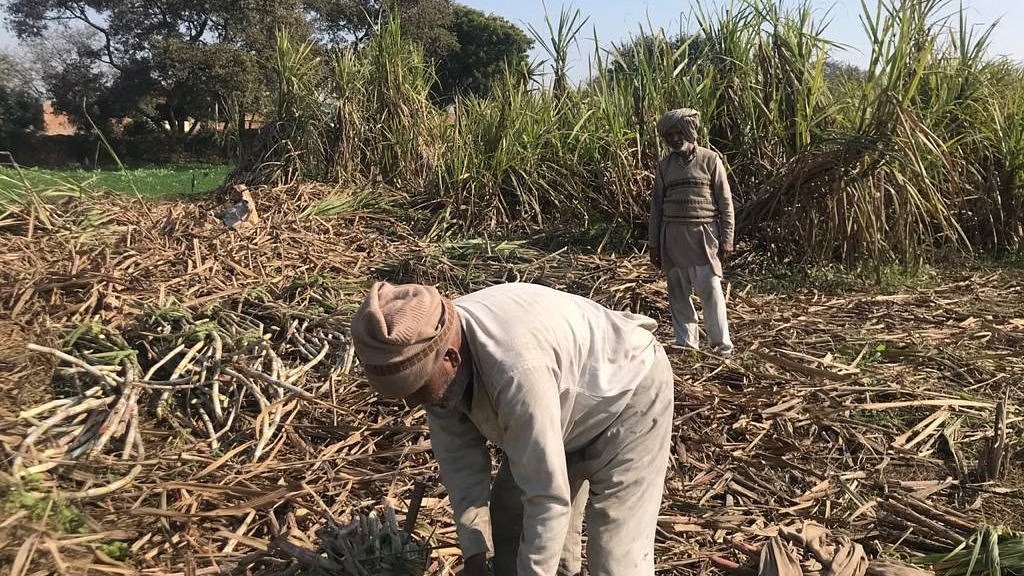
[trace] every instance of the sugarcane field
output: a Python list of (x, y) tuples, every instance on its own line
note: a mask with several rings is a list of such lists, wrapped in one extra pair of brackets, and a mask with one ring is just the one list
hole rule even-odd
[[(267, 16), (265, 41), (247, 69), (219, 51), (214, 62), (261, 78), (260, 93), (224, 88), (213, 120), (180, 138), (205, 138), (225, 155), (222, 164), (142, 173), (131, 166), (133, 120), (100, 121), (86, 98), (78, 137), (90, 145), (95, 171), (40, 171), (0, 132), (0, 573), (15, 576), (71, 575), (396, 576), (503, 574), (631, 574), (762, 576), (1024, 576), (1024, 63), (990, 50), (993, 29), (969, 25), (962, 6), (943, 0), (877, 0), (855, 6), (870, 47), (861, 66), (837, 62), (833, 30), (811, 2), (741, 1), (680, 6), (688, 26), (679, 34), (643, 27), (632, 42), (607, 47), (588, 37), (587, 10), (546, 6), (545, 26), (518, 33), (547, 57), (538, 62), (502, 60), (486, 87), (439, 93), (449, 73), (420, 41), (423, 14), (382, 7), (360, 43), (334, 44), (281, 16)], [(35, 8), (0, 2), (13, 31), (32, 31)], [(592, 53), (586, 78), (569, 76), (569, 49)], [(113, 22), (119, 12), (84, 3)], [(46, 19), (73, 18), (49, 6)]]

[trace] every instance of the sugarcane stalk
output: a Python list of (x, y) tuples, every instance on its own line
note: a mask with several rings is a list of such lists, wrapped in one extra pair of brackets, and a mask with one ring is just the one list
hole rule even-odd
[(426, 488), (426, 483), (422, 480), (417, 480), (414, 485), (413, 491), (411, 496), (405, 523), (404, 531), (407, 536), (411, 536), (414, 531), (422, 503)]
[[(306, 400), (316, 400), (316, 398), (307, 392), (291, 384), (279, 380), (256, 370), (243, 366), (237, 366), (238, 370), (255, 379), (289, 391)], [(229, 374), (238, 374), (233, 370), (226, 368), (223, 370)]]
[(27, 420), (31, 419), (35, 416), (46, 412), (52, 409), (68, 405), (76, 401), (76, 398), (64, 398), (54, 400), (27, 410), (21, 411), (17, 417), (21, 420)]
[(98, 432), (98, 436), (89, 451), (89, 457), (94, 457), (100, 454), (107, 443), (114, 434), (118, 425), (124, 416), (128, 406), (126, 398), (126, 395), (122, 394), (118, 401), (108, 415), (104, 422), (100, 426)]
[(184, 343), (178, 345), (157, 362), (147, 371), (142, 380), (148, 383), (158, 370), (172, 358), (186, 348)]
[(68, 457), (73, 460), (77, 459), (83, 455), (98, 436), (98, 428), (94, 427), (85, 431), (82, 436), (77, 439), (77, 443), (71, 447), (68, 453)]
[(323, 360), (326, 356), (331, 346), (325, 343), (319, 353), (308, 362), (294, 371), (284, 380), (284, 384), (290, 385), (295, 383), (299, 378)]
[(137, 463), (125, 477), (104, 486), (88, 489), (83, 491), (67, 493), (65, 497), (72, 500), (88, 498), (105, 495), (109, 494), (131, 483), (142, 470), (142, 466)]
[(137, 426), (133, 426), (129, 433), (134, 439), (135, 450), (138, 456), (139, 460), (145, 460), (145, 449), (141, 433)]
[(342, 373), (346, 374), (350, 373), (355, 360), (355, 356), (354, 347), (350, 344), (346, 347), (345, 356), (345, 360), (344, 364), (342, 368)]
[(222, 429), (218, 431), (218, 436), (228, 431), (231, 427), (238, 413), (239, 413), (245, 390), (245, 387), (236, 387), (235, 401), (230, 411)]
[(86, 427), (86, 422), (75, 426), (72, 426), (65, 430), (62, 436), (53, 441), (55, 446), (65, 452), (67, 448), (77, 437), (79, 437)]
[(113, 437), (120, 437), (124, 435), (127, 430), (131, 420), (137, 412), (137, 401), (140, 389), (136, 386), (132, 386), (127, 395), (128, 397), (125, 415), (118, 424), (116, 429), (114, 432)]
[(281, 408), (276, 405), (272, 405), (260, 412), (257, 418), (260, 427), (261, 433), (254, 450), (253, 457), (253, 462), (258, 461), (264, 450), (271, 439), (279, 421), (279, 417), (272, 419), (272, 416), (277, 416)]
[(197, 410), (210, 438), (211, 448), (212, 451), (217, 451), (219, 448), (218, 435), (212, 422), (209, 416), (204, 408), (198, 405)]
[(72, 416), (109, 404), (115, 397), (108, 397), (106, 398), (91, 398), (70, 406), (66, 406), (59, 409), (56, 413), (28, 432), (22, 441), (21, 446), (21, 450), (25, 450), (32, 446), (41, 435), (50, 428), (70, 416)]
[[(121, 459), (124, 461), (129, 459), (137, 436), (139, 435), (138, 426), (140, 419), (138, 415), (138, 406), (136, 402), (131, 403), (131, 412), (129, 416), (129, 425), (124, 438), (124, 442)], [(138, 457), (142, 458), (141, 453)], [(136, 392), (139, 389), (135, 388)]]
[(959, 513), (932, 502), (924, 502), (913, 497), (904, 496), (898, 493), (894, 493), (890, 495), (890, 500), (906, 506), (920, 514), (930, 517), (936, 518), (936, 520), (948, 525), (952, 526), (966, 534), (972, 533), (976, 528), (976, 523), (971, 521), (969, 518)]
[(918, 535), (923, 536), (920, 530), (927, 530), (934, 536), (947, 541), (955, 546), (963, 542), (965, 539), (957, 533), (929, 518), (912, 510), (908, 507), (898, 503), (890, 501), (885, 507), (888, 511), (897, 516), (902, 518), (910, 524), (919, 528)]
[[(213, 406), (214, 416), (218, 422), (223, 422), (223, 416), (221, 404), (222, 398), (220, 391), (220, 383), (215, 374), (212, 379), (211, 393), (213, 400)], [(220, 337), (216, 330), (209, 332), (213, 341), (213, 353), (214, 365), (217, 366), (220, 364), (223, 353), (223, 345)]]
[(62, 463), (58, 458), (47, 462), (45, 462), (31, 466), (22, 470), (19, 476), (22, 477), (32, 477), (33, 475), (40, 474), (61, 465)]
[(49, 354), (75, 366), (82, 369), (102, 382), (118, 385), (123, 382), (118, 376), (102, 372), (98, 370), (91, 365), (80, 359), (55, 349), (30, 343), (25, 346), (31, 351)]
[[(201, 340), (190, 348), (176, 366), (168, 380), (174, 381), (189, 367), (192, 360), (203, 346), (205, 345), (205, 341)], [(156, 412), (158, 417), (163, 418), (166, 408), (166, 406), (170, 404), (171, 390), (165, 390), (158, 399)]]

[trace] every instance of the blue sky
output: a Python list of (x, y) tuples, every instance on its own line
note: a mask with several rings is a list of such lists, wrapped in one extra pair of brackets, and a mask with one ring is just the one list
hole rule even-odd
[[(592, 51), (595, 32), (602, 46), (620, 42), (637, 33), (642, 25), (647, 29), (650, 23), (671, 33), (686, 30), (691, 11), (691, 3), (687, 1), (655, 0), (604, 0), (590, 2), (580, 1), (566, 5), (578, 8), (583, 16), (588, 16), (589, 20), (581, 33), (579, 51), (571, 55), (571, 77), (580, 78), (586, 75), (586, 59)], [(992, 36), (991, 52), (1024, 61), (1024, 35), (1020, 32), (1024, 27), (1024, 3), (1020, 0), (963, 0), (968, 21), (984, 27), (1000, 19), (999, 24)], [(860, 0), (810, 0), (817, 15), (832, 22), (825, 35), (835, 41), (852, 46), (852, 51), (845, 55), (836, 55), (849, 62), (862, 65), (866, 60), (866, 39), (859, 20), (861, 12)], [(545, 8), (543, 0), (463, 0), (462, 3), (484, 11), (502, 16), (525, 29), (530, 23), (543, 33)], [(0, 27), (0, 49), (12, 50), (15, 45), (10, 33)], [(558, 0), (551, 0), (546, 3), (549, 14), (555, 21), (563, 4)], [(952, 1), (947, 7), (952, 13), (960, 4)], [(535, 48), (535, 56), (543, 56), (539, 50)], [(872, 6), (874, 0), (866, 0)]]

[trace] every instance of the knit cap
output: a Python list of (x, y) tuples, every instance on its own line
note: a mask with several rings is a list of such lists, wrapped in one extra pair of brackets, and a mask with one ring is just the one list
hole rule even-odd
[(405, 398), (423, 385), (436, 368), (449, 343), (455, 316), (451, 302), (433, 287), (416, 284), (393, 285), (386, 282), (376, 282), (352, 319), (351, 330), (354, 348), (370, 384), (384, 397)]

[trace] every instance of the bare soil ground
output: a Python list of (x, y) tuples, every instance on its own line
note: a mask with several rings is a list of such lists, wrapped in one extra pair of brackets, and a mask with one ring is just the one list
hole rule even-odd
[[(300, 216), (324, 191), (308, 188), (258, 191), (259, 225), (228, 233), (213, 215), (222, 197), (195, 203), (136, 203), (111, 197), (35, 204), (0, 215), (0, 563), (28, 573), (258, 574), (318, 573), (302, 550), (317, 552), (324, 544), (317, 530), (391, 502), (402, 522), (417, 479), (427, 484), (417, 531), (432, 538), (432, 572), (449, 574), (459, 566), (451, 515), (432, 460), (424, 417), (370, 395), (348, 345), (346, 321), (372, 279), (437, 283), (452, 296), (500, 281), (540, 282), (594, 298), (609, 307), (644, 312), (659, 320), (664, 341), (671, 339), (664, 284), (640, 256), (565, 250), (545, 253), (518, 242), (427, 242), (416, 237), (405, 214), (360, 213), (324, 218)], [(786, 296), (765, 293), (755, 279), (731, 286), (729, 307), (738, 353), (728, 360), (704, 353), (673, 356), (677, 377), (675, 442), (659, 534), (658, 567), (666, 573), (702, 573), (715, 553), (730, 556), (729, 538), (758, 541), (779, 523), (809, 518), (858, 540), (873, 554), (904, 556), (951, 549), (982, 523), (1022, 528), (1024, 490), (1024, 427), (1020, 424), (1024, 377), (1024, 276), (1018, 270), (944, 271), (935, 287), (889, 294), (803, 290)]]

